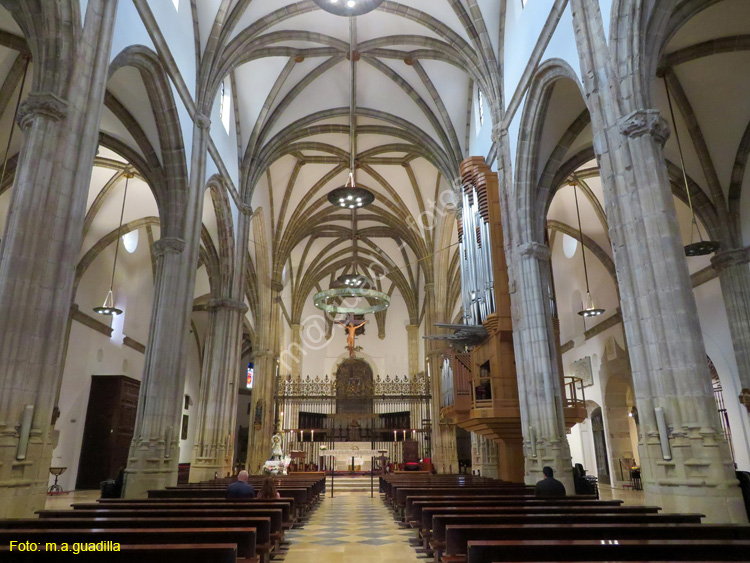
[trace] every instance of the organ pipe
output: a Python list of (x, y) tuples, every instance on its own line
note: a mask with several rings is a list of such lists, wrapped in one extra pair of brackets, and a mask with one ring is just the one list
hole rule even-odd
[(459, 246), (462, 288), (462, 300), (464, 312), (464, 325), (480, 325), (489, 315), (495, 312), (494, 281), (489, 220), (489, 213), (483, 213), (480, 204), (480, 197), (484, 195), (474, 185), (465, 185), (462, 194), (461, 232), (459, 239)]

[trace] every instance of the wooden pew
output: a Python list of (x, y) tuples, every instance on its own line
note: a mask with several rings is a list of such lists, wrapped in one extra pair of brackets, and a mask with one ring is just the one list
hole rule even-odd
[(470, 516), (477, 515), (506, 515), (523, 516), (551, 514), (577, 516), (583, 516), (613, 514), (632, 514), (636, 515), (657, 514), (661, 508), (644, 506), (596, 507), (587, 506), (581, 507), (558, 505), (538, 506), (526, 507), (522, 506), (506, 507), (494, 507), (490, 506), (474, 507), (439, 507), (422, 509), (422, 521), (421, 528), (423, 537), (428, 538), (430, 532), (433, 528), (433, 517), (438, 514), (443, 515), (453, 514)]
[(679, 524), (619, 523), (614, 527), (611, 522), (577, 523), (562, 525), (556, 524), (530, 524), (524, 523), (500, 525), (450, 525), (445, 530), (445, 555), (440, 559), (436, 552), (436, 562), (449, 563), (465, 563), (466, 559), (467, 546), (470, 541), (539, 540), (596, 539), (600, 540), (647, 539), (684, 539), (740, 540), (750, 538), (750, 525)]
[(100, 552), (81, 552), (77, 554), (70, 552), (47, 552), (44, 545), (37, 551), (11, 552), (8, 545), (0, 545), (0, 560), (9, 563), (76, 563), (80, 562), (89, 563), (99, 563), (103, 561), (110, 563), (164, 563), (168, 561), (178, 561), (182, 563), (235, 563), (237, 559), (237, 546), (233, 544), (166, 544), (150, 545), (126, 544), (120, 546), (120, 551)]
[(80, 516), (78, 512), (67, 510), (68, 517), (28, 519), (18, 519), (0, 520), (0, 529), (5, 530), (28, 529), (32, 528), (41, 529), (83, 529), (94, 528), (98, 529), (163, 528), (255, 528), (256, 532), (255, 543), (255, 551), (260, 556), (262, 561), (268, 561), (277, 542), (282, 540), (271, 533), (271, 517), (217, 517), (213, 516), (193, 517), (176, 516), (172, 517), (135, 516), (123, 517), (118, 514), (116, 517), (96, 516)]
[[(80, 529), (36, 528), (4, 529), (0, 531), (0, 545), (10, 545), (10, 541), (59, 544), (86, 543), (97, 543), (103, 541), (110, 541), (122, 544), (193, 544), (197, 543), (214, 544), (219, 543), (236, 545), (236, 561), (257, 562), (255, 551), (256, 529), (248, 527), (242, 528), (233, 527), (231, 528), (111, 528), (107, 529), (95, 528)], [(103, 560), (107, 560), (108, 552), (98, 552)]]
[[(101, 501), (94, 503), (74, 503), (71, 507), (75, 510), (97, 510), (101, 509), (114, 510), (133, 510), (141, 508), (190, 508), (207, 509), (211, 508), (224, 509), (265, 510), (281, 510), (282, 515), (281, 519), (284, 529), (288, 529), (293, 522), (293, 508), (294, 504), (292, 499), (279, 499), (267, 501), (248, 499), (217, 500), (209, 499), (110, 499), (116, 502), (111, 502), (107, 498), (107, 502)], [(286, 500), (290, 502), (281, 502)]]
[(546, 506), (550, 505), (573, 506), (604, 506), (617, 507), (622, 505), (622, 500), (613, 500), (601, 501), (594, 498), (565, 497), (544, 499), (533, 497), (505, 497), (492, 496), (488, 497), (454, 497), (447, 499), (441, 499), (430, 497), (407, 497), (405, 513), (407, 520), (416, 528), (421, 522), (422, 508), (431, 507), (488, 506)]
[[(152, 490), (148, 491), (148, 498), (153, 499), (175, 499), (179, 498), (188, 499), (209, 499), (216, 500), (225, 499), (226, 493), (226, 489), (189, 489), (170, 489)], [(294, 499), (296, 512), (294, 517), (301, 519), (307, 511), (311, 504), (310, 492), (306, 489), (282, 489), (278, 491), (282, 497), (289, 497)]]
[(488, 485), (480, 486), (469, 485), (464, 487), (454, 488), (422, 488), (404, 487), (394, 489), (393, 508), (397, 520), (404, 520), (404, 511), (407, 497), (432, 497), (444, 495), (461, 496), (475, 496), (479, 493), (488, 493), (498, 495), (507, 494), (513, 496), (534, 496), (534, 489), (524, 485), (518, 486), (492, 486)]
[(270, 523), (270, 534), (272, 538), (282, 531), (280, 511), (234, 508), (218, 508), (168, 507), (150, 507), (112, 510), (104, 509), (85, 510), (81, 509), (72, 511), (68, 510), (45, 510), (38, 513), (41, 520), (47, 519), (54, 520), (63, 518), (233, 518), (237, 520), (247, 521), (257, 519), (268, 519)]
[(750, 550), (750, 540), (656, 540), (640, 539), (638, 540), (538, 540), (515, 541), (472, 541), (468, 543), (467, 556), (468, 563), (530, 562), (569, 561), (669, 561), (677, 560), (747, 561)]

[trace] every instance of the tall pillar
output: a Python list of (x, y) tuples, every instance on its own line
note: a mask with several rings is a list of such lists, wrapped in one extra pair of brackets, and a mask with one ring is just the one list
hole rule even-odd
[(737, 364), (741, 388), (740, 399), (750, 413), (750, 266), (750, 247), (736, 249), (724, 250), (714, 255), (711, 261), (713, 268), (718, 272)]
[(549, 298), (545, 293), (549, 271), (550, 252), (548, 246), (538, 243), (528, 243), (517, 248), (514, 260), (515, 291), (510, 294), (514, 302), (514, 338), (521, 420), (524, 442), (523, 446), (526, 483), (533, 484), (543, 478), (542, 469), (546, 466), (550, 467), (569, 492), (574, 491), (572, 476), (572, 460), (566, 436), (562, 404), (562, 396)]
[(598, 6), (587, 0), (571, 0), (571, 9), (594, 138), (594, 149), (599, 162), (611, 242), (617, 271), (624, 328), (628, 347), (641, 429), (639, 448), (646, 502), (663, 507), (666, 512), (702, 512), (710, 522), (747, 522), (747, 518), (728, 446), (724, 439), (711, 386), (703, 340), (662, 147), (671, 132), (658, 110), (648, 108), (648, 93), (640, 65), (619, 64), (617, 57), (628, 55), (628, 61), (647, 58), (647, 54), (629, 52), (633, 45), (610, 51)]
[(152, 251), (156, 259), (155, 285), (150, 327), (133, 438), (130, 449), (123, 496), (127, 498), (144, 497), (149, 489), (160, 489), (176, 484), (179, 459), (179, 434), (186, 370), (188, 334), (193, 304), (195, 279), (200, 241), (204, 195), (206, 155), (210, 122), (205, 116), (196, 113), (194, 120), (190, 177), (183, 217), (183, 238), (164, 236), (153, 244)]
[(291, 325), (291, 343), (289, 349), (286, 354), (283, 355), (283, 359), (286, 365), (281, 365), (282, 369), (287, 369), (289, 374), (296, 378), (302, 375), (302, 363), (303, 355), (302, 344), (301, 327), (299, 323), (295, 323)]
[(256, 352), (254, 356), (255, 380), (251, 413), (251, 427), (249, 433), (248, 455), (247, 470), (252, 474), (258, 474), (263, 465), (271, 456), (271, 438), (275, 431), (275, 415), (274, 393), (276, 378), (276, 356), (274, 352), (267, 350)]
[(419, 326), (417, 325), (411, 324), (406, 326), (407, 335), (408, 357), (408, 368), (410, 377), (420, 372), (419, 353)]
[[(10, 209), (0, 248), (0, 518), (29, 517), (44, 506), (53, 446), (51, 432), (53, 428), (56, 391), (63, 370), (62, 361), (66, 330), (72, 297), (76, 261), (81, 248), (82, 227), (98, 136), (117, 1), (91, 0), (88, 5), (84, 29), (71, 46), (69, 37), (58, 40), (69, 50), (55, 54), (57, 60), (48, 68), (44, 52), (35, 52), (35, 88), (39, 87), (37, 80), (66, 84), (64, 91), (35, 90), (24, 100), (19, 113), (19, 124), (25, 134), (20, 152), (11, 196)], [(75, 50), (69, 61), (65, 56)]]
[(228, 299), (211, 299), (208, 304), (209, 313), (208, 337), (205, 347), (198, 408), (198, 422), (189, 479), (191, 483), (213, 479), (215, 475), (222, 477), (232, 472), (233, 464), (235, 420), (239, 377), (242, 318), (247, 309), (245, 302)]
[[(454, 425), (441, 422), (440, 414), (441, 380), (440, 376), (442, 368), (443, 354), (436, 341), (425, 340), (426, 356), (430, 371), (432, 427), (431, 446), (432, 463), (439, 473), (458, 473), (458, 462), (456, 437)], [(425, 316), (425, 326), (430, 327), (435, 323), (440, 321), (435, 296), (434, 283), (428, 283), (424, 285), (426, 309)]]

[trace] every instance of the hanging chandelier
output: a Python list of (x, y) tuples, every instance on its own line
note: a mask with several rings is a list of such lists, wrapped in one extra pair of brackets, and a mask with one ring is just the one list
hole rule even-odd
[[(369, 205), (375, 201), (375, 194), (366, 188), (356, 186), (355, 177), (356, 131), (356, 77), (355, 68), (356, 60), (354, 49), (356, 38), (356, 21), (353, 17), (350, 21), (350, 167), (348, 182), (343, 186), (333, 190), (326, 196), (332, 206), (351, 210), (352, 248), (353, 252), (352, 263), (352, 273), (345, 273), (332, 282), (328, 290), (317, 293), (313, 298), (314, 305), (319, 309), (331, 314), (363, 314), (379, 312), (388, 308), (390, 304), (390, 296), (373, 288), (374, 284), (366, 275), (357, 273), (358, 257), (357, 230), (357, 210)], [(370, 4), (378, 4), (381, 2), (370, 2)]]
[[(670, 92), (666, 78), (664, 77), (664, 82), (672, 124), (679, 153), (681, 169), (691, 216), (691, 241), (689, 245), (684, 246), (685, 255), (689, 257), (709, 255), (717, 251), (720, 246), (719, 241), (708, 240), (704, 240), (701, 234), (693, 207), (691, 195), (685, 167), (683, 153), (675, 119)], [(694, 234), (697, 233), (699, 241), (694, 242)]]
[(124, 193), (122, 202), (121, 213), (117, 235), (117, 239), (110, 285), (107, 295), (102, 306), (93, 308), (93, 311), (101, 315), (112, 316), (116, 316), (122, 314), (122, 310), (115, 307), (114, 302), (113, 287), (121, 237), (120, 232), (122, 228), (126, 200), (128, 188), (129, 179), (133, 177), (133, 173), (127, 172), (124, 174), (126, 179)]
[(372, 11), (382, 4), (385, 0), (313, 0), (320, 8), (330, 13), (341, 16), (349, 16), (347, 17), (362, 15)]
[(577, 187), (578, 181), (575, 179), (569, 183), (574, 188), (574, 194), (577, 218), (579, 230), (579, 240), (581, 244), (581, 249), (586, 287), (586, 299), (584, 303), (584, 308), (577, 313), (584, 318), (598, 317), (604, 313), (605, 309), (596, 307), (591, 296), (587, 268), (587, 264), (585, 254), (585, 246), (583, 242), (582, 227), (581, 223), (579, 205), (577, 195)]

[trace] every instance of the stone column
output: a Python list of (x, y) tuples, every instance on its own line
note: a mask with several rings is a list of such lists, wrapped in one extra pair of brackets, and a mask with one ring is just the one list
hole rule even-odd
[[(704, 345), (662, 149), (669, 132), (668, 126), (656, 110), (639, 110), (622, 118), (616, 131), (602, 123), (601, 117), (593, 122), (604, 129), (607, 137), (617, 136), (617, 145), (609, 138), (608, 154), (602, 160), (602, 176), (611, 237), (617, 269), (624, 323), (642, 432), (639, 448), (647, 502), (657, 504), (671, 512), (703, 511), (711, 521), (747, 521), (729, 450), (723, 436), (709, 377)], [(655, 408), (663, 409), (669, 430), (669, 452), (662, 450)]]
[(518, 385), (525, 464), (525, 482), (532, 485), (543, 478), (542, 468), (548, 465), (570, 493), (574, 490), (572, 475), (572, 461), (566, 436), (562, 404), (562, 395), (549, 299), (545, 292), (549, 270), (550, 252), (548, 246), (538, 243), (527, 243), (516, 249), (514, 264), (515, 291), (511, 291), (511, 297), (514, 301), (514, 339), (518, 378)]
[(271, 456), (271, 438), (275, 430), (275, 414), (274, 392), (276, 380), (276, 354), (269, 350), (256, 352), (254, 356), (255, 374), (255, 380), (251, 413), (251, 426), (249, 432), (248, 456), (247, 469), (251, 474), (258, 474), (262, 466)]
[(281, 369), (286, 371), (281, 373), (291, 374), (294, 378), (301, 376), (302, 370), (302, 365), (303, 353), (302, 344), (301, 327), (299, 323), (295, 323), (291, 325), (291, 342), (286, 354), (283, 355)]
[(750, 413), (750, 266), (750, 246), (744, 248), (725, 250), (715, 254), (711, 261), (713, 268), (718, 272), (736, 359), (741, 387), (740, 399)]
[[(618, 48), (609, 49), (598, 4), (587, 0), (572, 0), (570, 5), (594, 140), (594, 149), (599, 162), (611, 243), (617, 272), (623, 322), (629, 353), (641, 431), (639, 448), (646, 501), (669, 512), (702, 512), (709, 522), (747, 522), (746, 515), (728, 447), (723, 435), (711, 386), (703, 340), (663, 152), (670, 128), (657, 110), (648, 108), (648, 88), (642, 75), (647, 54), (639, 52), (640, 45), (616, 43)], [(661, 434), (656, 423), (661, 411), (667, 428)], [(655, 28), (653, 34), (664, 33)]]
[[(33, 91), (23, 103), (19, 113), (19, 124), (24, 132), (0, 254), (0, 518), (33, 516), (35, 511), (44, 508), (53, 445), (51, 439), (57, 386), (63, 370), (62, 361), (66, 330), (73, 292), (76, 261), (80, 250), (84, 215), (98, 136), (117, 1), (91, 0), (88, 5), (86, 24), (74, 46), (76, 52), (69, 63), (61, 52), (54, 68), (46, 68), (43, 53), (37, 53), (35, 76), (45, 78), (62, 73), (69, 76), (50, 81), (66, 84), (66, 100), (51, 91)], [(21, 444), (23, 420), (28, 421), (28, 446)]]
[[(439, 473), (458, 473), (458, 467), (457, 448), (455, 432), (455, 426), (445, 423), (441, 423), (440, 411), (442, 355), (442, 350), (438, 349), (439, 344), (435, 341), (425, 340), (426, 359), (429, 365), (431, 388), (431, 406), (432, 436), (431, 440), (432, 462)], [(435, 323), (440, 321), (435, 296), (434, 283), (426, 283), (424, 287), (426, 308), (425, 315), (425, 327), (431, 327)]]
[(408, 345), (408, 366), (409, 372), (408, 374), (410, 377), (420, 372), (419, 355), (419, 326), (411, 324), (406, 326)]
[(159, 489), (176, 484), (179, 459), (179, 434), (186, 370), (188, 335), (193, 304), (204, 198), (206, 154), (210, 122), (204, 115), (196, 114), (194, 121), (190, 177), (183, 219), (183, 238), (164, 236), (153, 244), (152, 251), (156, 259), (155, 285), (150, 327), (133, 439), (131, 443), (123, 496), (127, 498), (145, 497), (149, 489)]
[(213, 479), (215, 475), (222, 477), (232, 472), (233, 466), (235, 419), (238, 390), (240, 359), (240, 350), (242, 331), (242, 317), (247, 310), (245, 302), (228, 299), (213, 299), (208, 302), (209, 315), (208, 338), (205, 346), (198, 409), (198, 422), (189, 479), (191, 483)]

